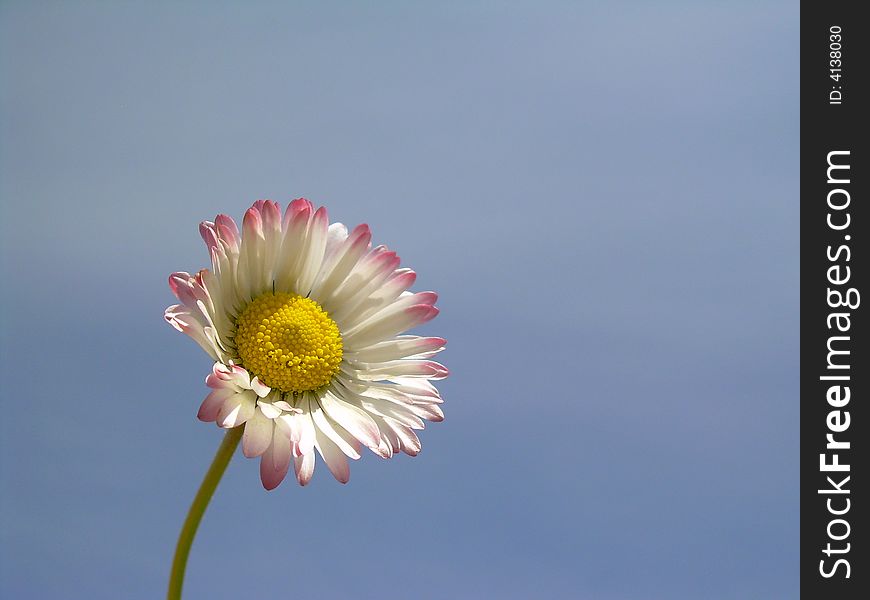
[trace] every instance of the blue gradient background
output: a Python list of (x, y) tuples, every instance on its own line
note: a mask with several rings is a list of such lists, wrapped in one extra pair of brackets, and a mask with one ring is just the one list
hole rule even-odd
[(238, 218), (255, 199), (307, 196), (350, 225), (365, 221), (419, 273), (418, 288), (438, 290), (443, 314), (424, 330), (448, 337), (445, 422), (425, 429), (421, 456), (383, 461), (370, 454), (353, 465), (349, 486), (336, 484), (321, 463), (308, 489), (289, 483), (268, 494), (259, 485), (257, 463), (236, 456), (205, 518), (188, 567), (186, 598), (395, 598), (794, 599), (798, 589), (798, 6), (797, 2), (385, 3), (95, 3), (3, 2), (0, 6), (0, 197), (2, 201), (2, 361), (0, 595), (4, 598), (152, 599), (162, 597), (178, 528), (221, 435), (195, 419), (210, 361), (192, 342), (163, 323), (168, 273), (208, 264), (196, 224), (223, 211)]

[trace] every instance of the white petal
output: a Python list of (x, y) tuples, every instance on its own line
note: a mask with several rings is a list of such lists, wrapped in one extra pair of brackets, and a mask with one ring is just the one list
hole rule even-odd
[(402, 451), (411, 456), (416, 456), (421, 450), (421, 444), (416, 434), (410, 428), (398, 423), (391, 423), (387, 420), (390, 424), (402, 443)]
[(385, 439), (389, 441), (395, 451), (402, 451), (411, 456), (415, 456), (421, 451), (421, 444), (415, 433), (409, 428), (386, 417), (383, 421), (382, 431), (385, 433)]
[(423, 423), (421, 419), (414, 414), (412, 410), (406, 405), (381, 398), (362, 395), (351, 390), (346, 387), (341, 387), (341, 394), (347, 403), (352, 404), (372, 415), (387, 417), (411, 427), (419, 429), (423, 429)]
[(293, 458), (294, 462), (294, 468), (299, 484), (303, 486), (307, 485), (310, 481), (314, 471), (315, 463), (315, 454), (313, 449), (309, 452), (301, 456), (296, 456)]
[(292, 406), (287, 402), (283, 400), (279, 400), (272, 402), (273, 406), (284, 412), (302, 412), (301, 409), (296, 408)]
[(380, 382), (365, 382), (371, 384), (356, 392), (367, 398), (378, 398), (404, 406), (412, 406), (419, 402), (427, 404), (431, 403), (430, 399), (421, 400), (399, 389), (400, 386), (388, 384), (383, 384)]
[(288, 470), (291, 457), (289, 446), (289, 440), (275, 427), (273, 431), (272, 443), (266, 451), (261, 457), (260, 468), (260, 474), (262, 483), (265, 489), (271, 490), (277, 487), (285, 477)]
[(362, 259), (358, 263), (344, 281), (329, 298), (324, 299), (323, 306), (343, 328), (347, 328), (357, 321), (353, 317), (357, 312), (358, 308), (388, 280), (401, 262), (395, 252), (390, 251), (384, 246), (375, 247)]
[(397, 377), (434, 379), (442, 379), (448, 376), (448, 370), (442, 364), (429, 360), (403, 359), (382, 363), (354, 365), (358, 372), (357, 375), (359, 379), (372, 381), (391, 380)]
[(256, 407), (255, 401), (256, 395), (252, 392), (247, 390), (228, 399), (219, 412), (217, 421), (220, 426), (224, 428), (232, 428), (242, 424), (252, 417)]
[[(379, 386), (371, 385), (361, 393), (364, 398), (370, 399), (375, 398), (395, 404), (400, 414), (406, 416), (404, 420), (398, 417), (396, 411), (388, 412), (388, 416), (394, 417), (409, 426), (416, 427), (415, 422), (417, 418), (440, 422), (444, 417), (443, 413), (438, 405), (440, 399), (435, 400), (428, 398), (414, 397), (400, 390), (398, 386)], [(416, 418), (409, 420), (410, 415)]]
[(301, 260), (296, 288), (297, 293), (304, 296), (309, 296), (316, 275), (321, 267), (326, 247), (328, 224), (328, 216), (325, 208), (321, 207), (313, 215), (308, 232), (308, 236)]
[(245, 424), (245, 428), (242, 440), (242, 445), (243, 453), (246, 457), (251, 458), (262, 455), (268, 448), (272, 442), (273, 432), (273, 424), (272, 420), (266, 417), (260, 410), (256, 410), (253, 415)]
[(404, 308), (394, 312), (389, 308), (385, 309), (372, 317), (343, 336), (343, 341), (346, 347), (351, 351), (357, 350), (391, 337), (434, 318), (438, 313), (438, 309), (430, 305), (416, 305), (408, 308)]
[(214, 390), (206, 396), (201, 405), (198, 412), (197, 417), (204, 422), (212, 422), (216, 420), (221, 409), (229, 398), (236, 395), (238, 392), (229, 388), (223, 388)]
[(242, 236), (237, 277), (242, 298), (246, 301), (250, 301), (261, 289), (265, 289), (265, 271), (264, 267), (265, 241), (262, 225), (262, 219), (258, 210), (253, 207), (247, 210), (243, 219)]
[(327, 231), (326, 254), (329, 255), (335, 252), (336, 250), (348, 236), (348, 229), (342, 222), (336, 222), (330, 224)]
[(338, 447), (327, 435), (318, 428), (316, 428), (316, 439), (315, 446), (332, 474), (340, 483), (348, 483), (350, 474), (349, 467), (346, 455)]
[(437, 389), (434, 384), (427, 380), (416, 378), (396, 378), (394, 382), (404, 389), (402, 390), (417, 395), (432, 398), (440, 398), (440, 393)]
[(336, 308), (333, 317), (346, 328), (352, 327), (398, 299), (412, 286), (416, 279), (416, 273), (410, 269), (396, 269), (382, 282), (368, 290), (366, 294), (358, 297), (353, 301), (349, 301)]
[(323, 303), (328, 302), (336, 290), (345, 280), (364, 254), (368, 251), (371, 241), (371, 233), (367, 225), (360, 225), (351, 232), (344, 242), (337, 247), (330, 256), (325, 259), (322, 269), (311, 291), (312, 297)]
[(262, 228), (264, 237), (263, 258), (263, 278), (262, 285), (268, 289), (272, 283), (277, 260), (283, 240), (281, 217), (281, 211), (279, 206), (276, 202), (266, 200), (255, 203), (259, 210), (262, 220)]
[(282, 413), (281, 409), (274, 405), (275, 404), (267, 401), (260, 400), (259, 399), (257, 403), (259, 408), (267, 419), (275, 419), (279, 417)]
[(227, 358), (220, 347), (205, 331), (206, 325), (204, 316), (197, 310), (193, 310), (182, 305), (174, 305), (167, 308), (164, 315), (165, 320), (177, 330), (184, 333), (193, 339), (215, 361), (223, 361)]
[(376, 424), (365, 411), (344, 401), (328, 392), (319, 399), (323, 409), (330, 418), (357, 439), (369, 448), (377, 448), (380, 442), (380, 432)]
[(237, 391), (250, 388), (250, 376), (245, 369), (237, 365), (226, 365), (222, 363), (215, 363), (212, 373), (207, 377), (206, 382), (207, 385), (216, 389), (229, 387)]
[(274, 276), (277, 290), (287, 292), (297, 291), (295, 289), (299, 274), (301, 258), (304, 253), (304, 249), (307, 242), (309, 225), (313, 211), (313, 207), (309, 201), (300, 198), (290, 203), (285, 213), (283, 224), (284, 234), (282, 246)]
[(273, 436), (272, 447), (273, 451), (272, 455), (273, 463), (273, 467), (278, 471), (283, 471), (285, 474), (288, 469), (291, 457), (291, 445), (289, 439), (281, 432), (276, 427), (273, 431)]
[(446, 342), (443, 338), (433, 337), (424, 337), (409, 335), (403, 335), (392, 339), (377, 343), (351, 354), (354, 361), (369, 363), (377, 363), (411, 357), (426, 358), (430, 357), (444, 349)]
[[(359, 450), (354, 447), (353, 443), (344, 436), (340, 430), (340, 427), (328, 418), (320, 407), (312, 405), (311, 417), (314, 424), (319, 433), (323, 433), (335, 444), (339, 447), (344, 454), (356, 460), (360, 458)], [(319, 434), (316, 439), (319, 439)]]
[(249, 386), (260, 398), (264, 398), (270, 394), (271, 388), (260, 381), (258, 377), (255, 376), (250, 382)]
[[(314, 427), (309, 414), (307, 412), (303, 413), (284, 414), (276, 421), (285, 433), (290, 441), (294, 449), (294, 455), (307, 454), (313, 451), (315, 435)], [(306, 400), (300, 408), (306, 411), (308, 410), (308, 403)]]

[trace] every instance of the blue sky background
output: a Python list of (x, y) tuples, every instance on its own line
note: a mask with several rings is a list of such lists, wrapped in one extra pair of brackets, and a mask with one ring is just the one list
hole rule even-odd
[(69, 3), (4, 1), (0, 6), (0, 176), (2, 267), (2, 415), (0, 431), (0, 596), (7, 598), (153, 599), (164, 594), (170, 558), (186, 509), (222, 436), (195, 418), (210, 361), (195, 345), (162, 322), (169, 273), (208, 264), (196, 224), (222, 211), (239, 218), (254, 199), (308, 197), (348, 224), (366, 222), (419, 273), (419, 288), (439, 291), (442, 314), (424, 330), (448, 338), (445, 421), (424, 430), (422, 455), (385, 462), (370, 454), (352, 465), (351, 483), (341, 487), (320, 463), (311, 486), (262, 491), (256, 462), (236, 456), (204, 520), (189, 563), (186, 598), (716, 599), (795, 598), (798, 590), (798, 2), (298, 3)]

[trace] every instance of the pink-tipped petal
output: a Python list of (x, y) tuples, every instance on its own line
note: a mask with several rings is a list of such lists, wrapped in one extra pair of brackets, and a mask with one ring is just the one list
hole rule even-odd
[(282, 218), (280, 205), (274, 201), (268, 201), (263, 209), (261, 209), (264, 219), (264, 225), (269, 229), (280, 230)]
[(308, 237), (304, 252), (300, 257), (299, 274), (296, 285), (296, 291), (301, 295), (309, 295), (316, 276), (320, 269), (325, 253), (328, 228), (328, 215), (325, 207), (321, 207), (314, 214), (308, 229)]
[(205, 422), (213, 422), (217, 420), (219, 412), (229, 398), (237, 394), (233, 389), (221, 388), (213, 391), (206, 396), (201, 405), (197, 414), (198, 419)]
[(237, 248), (239, 246), (241, 238), (238, 227), (233, 219), (227, 215), (223, 214), (218, 214), (215, 219), (215, 223), (218, 232), (222, 240), (226, 242), (231, 247)]
[(261, 458), (260, 469), (261, 482), (266, 490), (271, 490), (277, 487), (284, 479), (289, 469), (289, 465), (292, 457), (291, 452), (290, 443), (286, 436), (280, 431), (278, 427), (273, 427), (272, 441), (268, 449), (263, 454)]
[(427, 358), (434, 355), (443, 350), (446, 344), (446, 340), (438, 337), (422, 337), (406, 335), (380, 342), (356, 352), (352, 357), (354, 360), (367, 363), (376, 363), (413, 357), (420, 358)]
[(428, 304), (419, 304), (404, 308), (395, 309), (389, 306), (346, 333), (343, 340), (346, 347), (351, 351), (361, 349), (422, 324), (434, 318), (439, 312), (437, 308)]
[(343, 451), (324, 433), (318, 429), (317, 433), (315, 446), (322, 457), (328, 468), (338, 482), (345, 484), (349, 481), (350, 473), (347, 457)]
[(220, 248), (220, 240), (216, 226), (213, 222), (207, 221), (200, 222), (199, 230), (202, 238), (210, 252)]
[[(268, 491), (276, 489), (286, 476), (287, 470), (282, 471), (274, 469), (272, 455), (274, 451), (271, 447), (261, 456), (260, 465), (260, 476), (263, 487)], [(289, 462), (288, 469), (289, 471)]]
[(237, 390), (250, 389), (250, 375), (244, 368), (237, 365), (226, 365), (217, 361), (213, 367), (212, 374), (206, 379), (206, 383), (211, 387), (231, 387)]
[(448, 370), (444, 366), (437, 362), (429, 360), (403, 359), (369, 365), (359, 377), (367, 380), (376, 381), (392, 379), (398, 377), (421, 378), (439, 380), (448, 376)]
[(290, 203), (283, 218), (283, 241), (275, 264), (274, 279), (277, 289), (283, 291), (297, 291), (296, 286), (304, 256), (306, 255), (309, 224), (313, 210), (311, 203), (303, 199), (299, 199)]
[(285, 212), (283, 220), (284, 228), (286, 230), (289, 223), (294, 219), (298, 219), (300, 215), (304, 215), (306, 222), (313, 210), (313, 206), (311, 202), (304, 198), (297, 198), (289, 203)]
[(314, 472), (315, 460), (314, 450), (301, 456), (296, 456), (293, 458), (294, 464), (294, 468), (298, 482), (302, 486), (308, 485)]
[(275, 421), (291, 442), (294, 456), (297, 456), (313, 452), (315, 435), (313, 425), (311, 421), (310, 415), (306, 413), (295, 412), (291, 414), (284, 414)]
[(312, 289), (312, 296), (318, 298), (324, 302), (328, 301), (339, 287), (347, 278), (350, 273), (370, 246), (371, 240), (371, 232), (367, 225), (359, 225), (349, 234), (344, 242), (330, 255), (325, 258), (323, 267)]
[(253, 206), (247, 210), (243, 218), (243, 241), (246, 236), (263, 236), (263, 221), (260, 211), (254, 206)]
[(397, 424), (393, 426), (402, 443), (402, 451), (411, 456), (416, 456), (421, 451), (422, 447), (419, 439), (413, 430), (403, 425)]

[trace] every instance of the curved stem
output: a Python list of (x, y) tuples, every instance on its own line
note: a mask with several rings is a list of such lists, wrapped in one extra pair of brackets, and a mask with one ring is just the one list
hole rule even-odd
[(238, 426), (227, 431), (219, 448), (192, 503), (179, 536), (172, 565), (167, 600), (180, 600), (186, 564), (192, 543), (200, 522), (209, 502), (229, 463), (238, 445), (245, 426)]

